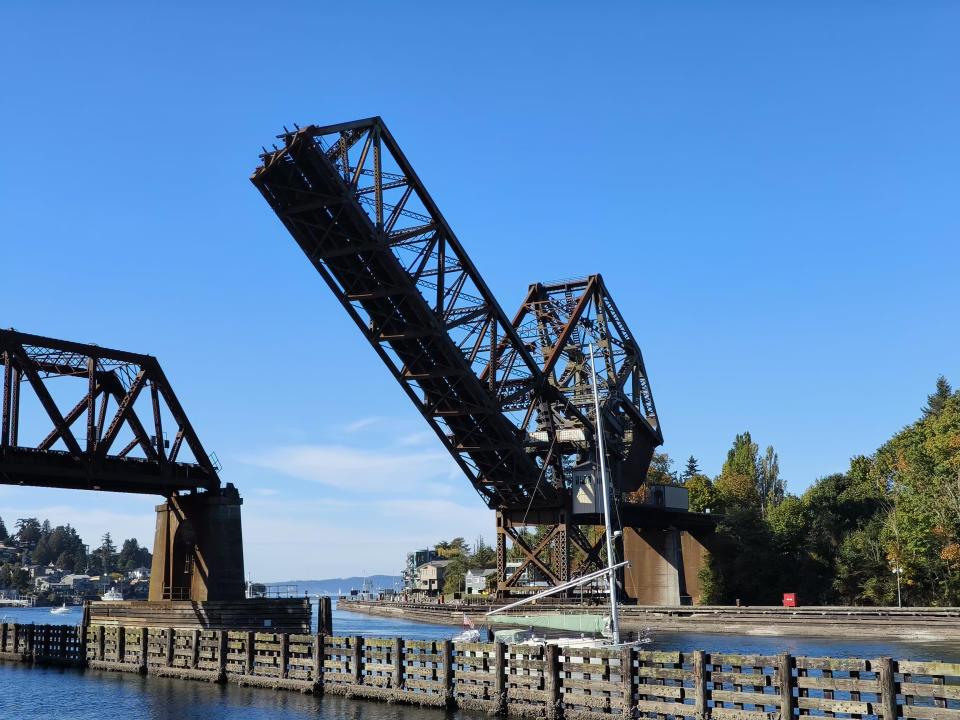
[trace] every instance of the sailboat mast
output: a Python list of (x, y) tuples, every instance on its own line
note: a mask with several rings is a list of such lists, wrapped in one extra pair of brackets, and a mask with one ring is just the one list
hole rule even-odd
[(606, 544), (609, 573), (609, 589), (611, 609), (611, 621), (614, 645), (620, 643), (619, 623), (616, 593), (616, 572), (614, 568), (613, 541), (610, 510), (610, 494), (607, 480), (606, 465), (606, 457), (596, 372), (594, 362), (593, 343), (589, 345), (590, 355), (590, 364), (593, 388), (596, 420), (596, 427), (605, 523)]

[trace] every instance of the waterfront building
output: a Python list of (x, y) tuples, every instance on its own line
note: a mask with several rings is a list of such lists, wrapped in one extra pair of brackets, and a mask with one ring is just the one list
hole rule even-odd
[(496, 575), (496, 569), (493, 568), (475, 570), (471, 569), (467, 570), (465, 577), (465, 592), (467, 595), (476, 594), (482, 594), (487, 588), (488, 578)]
[(416, 590), (424, 592), (428, 595), (433, 596), (437, 595), (442, 589), (445, 578), (446, 568), (452, 562), (449, 560), (434, 560), (423, 564), (417, 568), (417, 579)]

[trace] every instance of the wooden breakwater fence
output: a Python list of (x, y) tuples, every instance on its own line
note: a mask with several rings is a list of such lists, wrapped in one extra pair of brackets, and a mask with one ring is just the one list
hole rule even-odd
[(584, 649), (492, 643), (472, 643), (243, 631), (104, 626), (1, 625), (0, 630), (0, 659), (44, 665), (53, 664), (242, 684), (518, 716), (594, 720), (612, 716), (733, 720), (774, 720), (810, 716), (867, 719), (960, 720), (960, 664), (901, 660), (716, 654), (699, 651), (688, 653), (617, 649)]

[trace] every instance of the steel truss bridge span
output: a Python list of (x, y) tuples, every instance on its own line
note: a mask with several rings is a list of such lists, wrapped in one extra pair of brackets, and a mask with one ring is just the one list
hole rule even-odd
[(527, 299), (510, 321), (381, 119), (376, 117), (337, 125), (304, 127), (278, 135), (282, 146), (265, 152), (251, 179), (491, 509), (568, 508), (574, 466), (596, 459), (596, 425), (585, 367), (588, 343), (594, 343), (603, 363), (600, 392), (615, 470), (613, 484), (618, 491), (636, 488), (643, 480), (654, 448), (663, 441), (640, 350), (598, 276), (568, 283), (531, 286)]
[[(152, 494), (168, 497), (183, 491), (218, 491), (221, 483), (215, 466), (201, 444), (158, 361), (152, 356), (0, 329), (0, 364), (2, 368), (2, 415), (0, 419), (0, 484)], [(37, 443), (24, 443), (21, 419), (25, 399), (39, 406), (48, 430)], [(172, 444), (164, 439), (166, 430), (173, 436)], [(63, 397), (69, 397), (70, 405), (62, 405)]]

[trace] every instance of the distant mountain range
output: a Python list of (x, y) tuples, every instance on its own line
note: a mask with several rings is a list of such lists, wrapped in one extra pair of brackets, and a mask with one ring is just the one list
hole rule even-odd
[(373, 593), (380, 589), (392, 589), (399, 588), (403, 580), (400, 576), (384, 575), (371, 575), (366, 577), (353, 577), (316, 580), (295, 580), (273, 583), (265, 583), (268, 587), (274, 585), (296, 585), (301, 594), (305, 591), (311, 595), (318, 594), (337, 595), (341, 593), (348, 595), (351, 589), (361, 590), (365, 588)]

